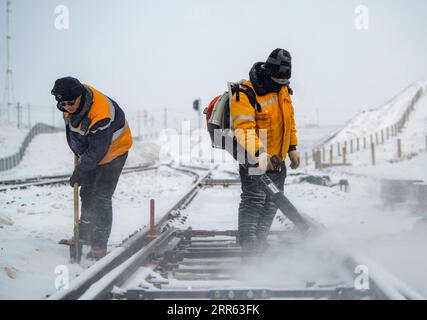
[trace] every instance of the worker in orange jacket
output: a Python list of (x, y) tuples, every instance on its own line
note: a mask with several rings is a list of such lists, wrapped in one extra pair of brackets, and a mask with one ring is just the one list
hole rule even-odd
[[(258, 165), (276, 184), (283, 191), (287, 170), (284, 161), (288, 155), (291, 162), (290, 168), (297, 169), (300, 163), (300, 158), (297, 148), (298, 141), (297, 137), (293, 106), (291, 98), (292, 91), (289, 86), (292, 70), (292, 61), (290, 53), (283, 49), (275, 49), (269, 56), (266, 62), (255, 63), (249, 74), (250, 80), (244, 83), (245, 87), (254, 91), (259, 108), (254, 108), (246, 94), (240, 94), (238, 99), (235, 93), (232, 98), (230, 109), (236, 139), (246, 152), (258, 159)], [(241, 202), (239, 208), (239, 221), (238, 226), (239, 242), (245, 252), (252, 252), (264, 247), (272, 223), (277, 211), (277, 207), (264, 189), (262, 184), (258, 183), (259, 175), (251, 173), (251, 168), (246, 164), (240, 164), (239, 170), (242, 186)]]
[(123, 111), (116, 102), (91, 86), (86, 84), (81, 84), (79, 80), (71, 77), (57, 79), (51, 92), (55, 97), (58, 109), (62, 112), (65, 123), (67, 141), (74, 154), (78, 156), (78, 163), (70, 179), (71, 187), (76, 183), (81, 187), (80, 195), (81, 199), (80, 238), (84, 244), (91, 244), (91, 250), (88, 254), (88, 258), (98, 259), (105, 256), (112, 225), (112, 197), (127, 158), (128, 152), (132, 145), (132, 139), (131, 132)]

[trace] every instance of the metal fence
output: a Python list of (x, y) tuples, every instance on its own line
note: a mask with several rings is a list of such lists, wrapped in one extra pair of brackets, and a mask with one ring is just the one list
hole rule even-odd
[(22, 160), (26, 150), (32, 140), (36, 135), (44, 133), (53, 133), (62, 131), (64, 130), (52, 126), (40, 123), (33, 126), (26, 136), (20, 147), (18, 152), (10, 156), (0, 159), (0, 171), (3, 171), (11, 169), (17, 166)]

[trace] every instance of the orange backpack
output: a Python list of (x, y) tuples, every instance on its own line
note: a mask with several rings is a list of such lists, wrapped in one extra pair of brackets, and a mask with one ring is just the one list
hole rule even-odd
[(226, 150), (234, 156), (235, 152), (234, 150), (229, 150), (225, 142), (227, 138), (235, 140), (234, 137), (234, 128), (230, 110), (232, 97), (236, 93), (236, 101), (240, 101), (240, 93), (245, 94), (248, 98), (251, 105), (259, 112), (261, 111), (261, 107), (257, 101), (255, 92), (252, 88), (244, 84), (246, 80), (235, 83), (228, 83), (228, 91), (221, 95), (214, 98), (203, 112), (206, 116), (207, 129), (210, 135), (213, 148), (216, 148)]

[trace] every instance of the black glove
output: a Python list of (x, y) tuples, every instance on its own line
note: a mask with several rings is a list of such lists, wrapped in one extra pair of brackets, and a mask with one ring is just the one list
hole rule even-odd
[(84, 186), (88, 181), (86, 174), (83, 172), (77, 167), (74, 171), (71, 177), (70, 178), (70, 186), (73, 188), (76, 182), (79, 186)]
[(275, 171), (281, 172), (282, 168), (282, 163), (283, 161), (280, 156), (276, 155), (272, 157), (271, 157), (270, 161), (271, 161), (273, 168), (274, 172)]

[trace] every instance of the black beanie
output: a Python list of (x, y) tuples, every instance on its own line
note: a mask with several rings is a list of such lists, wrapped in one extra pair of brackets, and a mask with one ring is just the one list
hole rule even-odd
[(56, 80), (53, 88), (51, 94), (55, 96), (56, 101), (60, 102), (65, 101), (72, 101), (84, 93), (84, 87), (77, 78), (69, 77), (65, 77), (60, 79)]
[(292, 59), (290, 53), (286, 50), (278, 48), (273, 51), (269, 56), (266, 62), (260, 67), (271, 77), (282, 79), (290, 79), (292, 72), (292, 64), (291, 66)]

